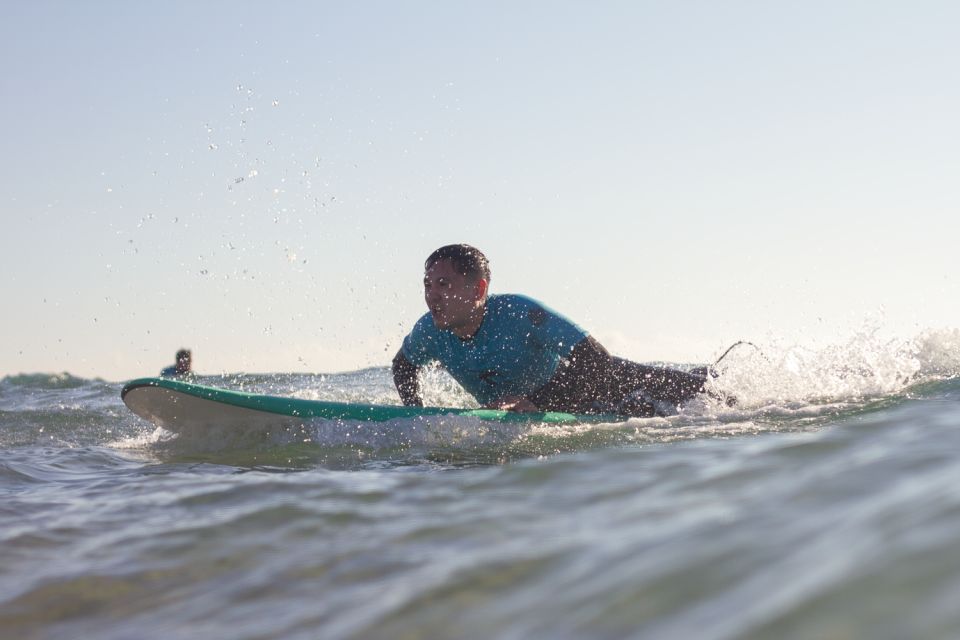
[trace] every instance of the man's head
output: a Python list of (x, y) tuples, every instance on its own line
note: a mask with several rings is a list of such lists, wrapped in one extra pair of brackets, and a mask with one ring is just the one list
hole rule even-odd
[(432, 253), (425, 261), (424, 296), (436, 328), (448, 330), (465, 339), (473, 335), (482, 322), (490, 276), (489, 264), (483, 253), (469, 245), (460, 244), (441, 247)]
[(180, 349), (176, 354), (176, 370), (179, 374), (191, 372), (191, 351), (187, 349)]
[(427, 259), (425, 263), (425, 270), (440, 260), (449, 260), (458, 274), (474, 279), (483, 279), (489, 284), (491, 277), (489, 265), (487, 258), (479, 249), (467, 244), (453, 244), (444, 246), (434, 251)]

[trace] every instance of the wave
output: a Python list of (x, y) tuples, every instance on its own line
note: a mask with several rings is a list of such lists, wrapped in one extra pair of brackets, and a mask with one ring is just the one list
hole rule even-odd
[(92, 383), (105, 383), (101, 378), (88, 379), (75, 376), (67, 372), (59, 373), (38, 373), (10, 375), (0, 378), (0, 385), (13, 388), (30, 389), (72, 389), (82, 387)]

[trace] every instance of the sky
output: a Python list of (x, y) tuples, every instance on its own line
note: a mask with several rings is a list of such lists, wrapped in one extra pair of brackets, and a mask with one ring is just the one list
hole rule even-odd
[(155, 374), (188, 346), (197, 372), (332, 372), (387, 365), (424, 307), (421, 288), (423, 259), (439, 245), (465, 241), (484, 250), (493, 265), (492, 293), (527, 293), (580, 324), (616, 354), (642, 361), (709, 362), (737, 339), (825, 345), (866, 330), (904, 337), (960, 325), (957, 241), (960, 229), (960, 4), (953, 2), (832, 1), (402, 2), (147, 2), (38, 0), (6, 3), (0, 29), (0, 185), (2, 294), (0, 375), (62, 372), (114, 381)]

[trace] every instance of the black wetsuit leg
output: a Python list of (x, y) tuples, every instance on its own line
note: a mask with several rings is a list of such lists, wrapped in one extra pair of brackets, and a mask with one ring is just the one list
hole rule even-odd
[(675, 412), (685, 403), (704, 392), (705, 377), (670, 368), (644, 365), (620, 358), (612, 358), (611, 382), (615, 388), (614, 393), (607, 395), (610, 400), (618, 399), (615, 403), (615, 411), (627, 415), (661, 415)]
[(642, 417), (668, 414), (704, 390), (705, 377), (672, 369), (643, 365), (627, 360), (610, 356), (604, 347), (590, 336), (575, 346), (568, 360), (564, 361), (552, 379), (529, 397), (540, 409), (581, 413), (612, 413)]

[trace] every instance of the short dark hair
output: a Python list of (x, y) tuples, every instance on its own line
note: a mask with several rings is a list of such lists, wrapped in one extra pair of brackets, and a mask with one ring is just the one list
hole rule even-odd
[(450, 260), (457, 272), (463, 275), (486, 280), (489, 284), (491, 277), (489, 263), (486, 257), (479, 249), (467, 244), (454, 244), (441, 247), (430, 254), (425, 263), (425, 269), (428, 269), (440, 260)]
[(188, 349), (179, 349), (176, 354), (176, 359), (179, 360), (186, 358), (191, 358), (191, 351)]

